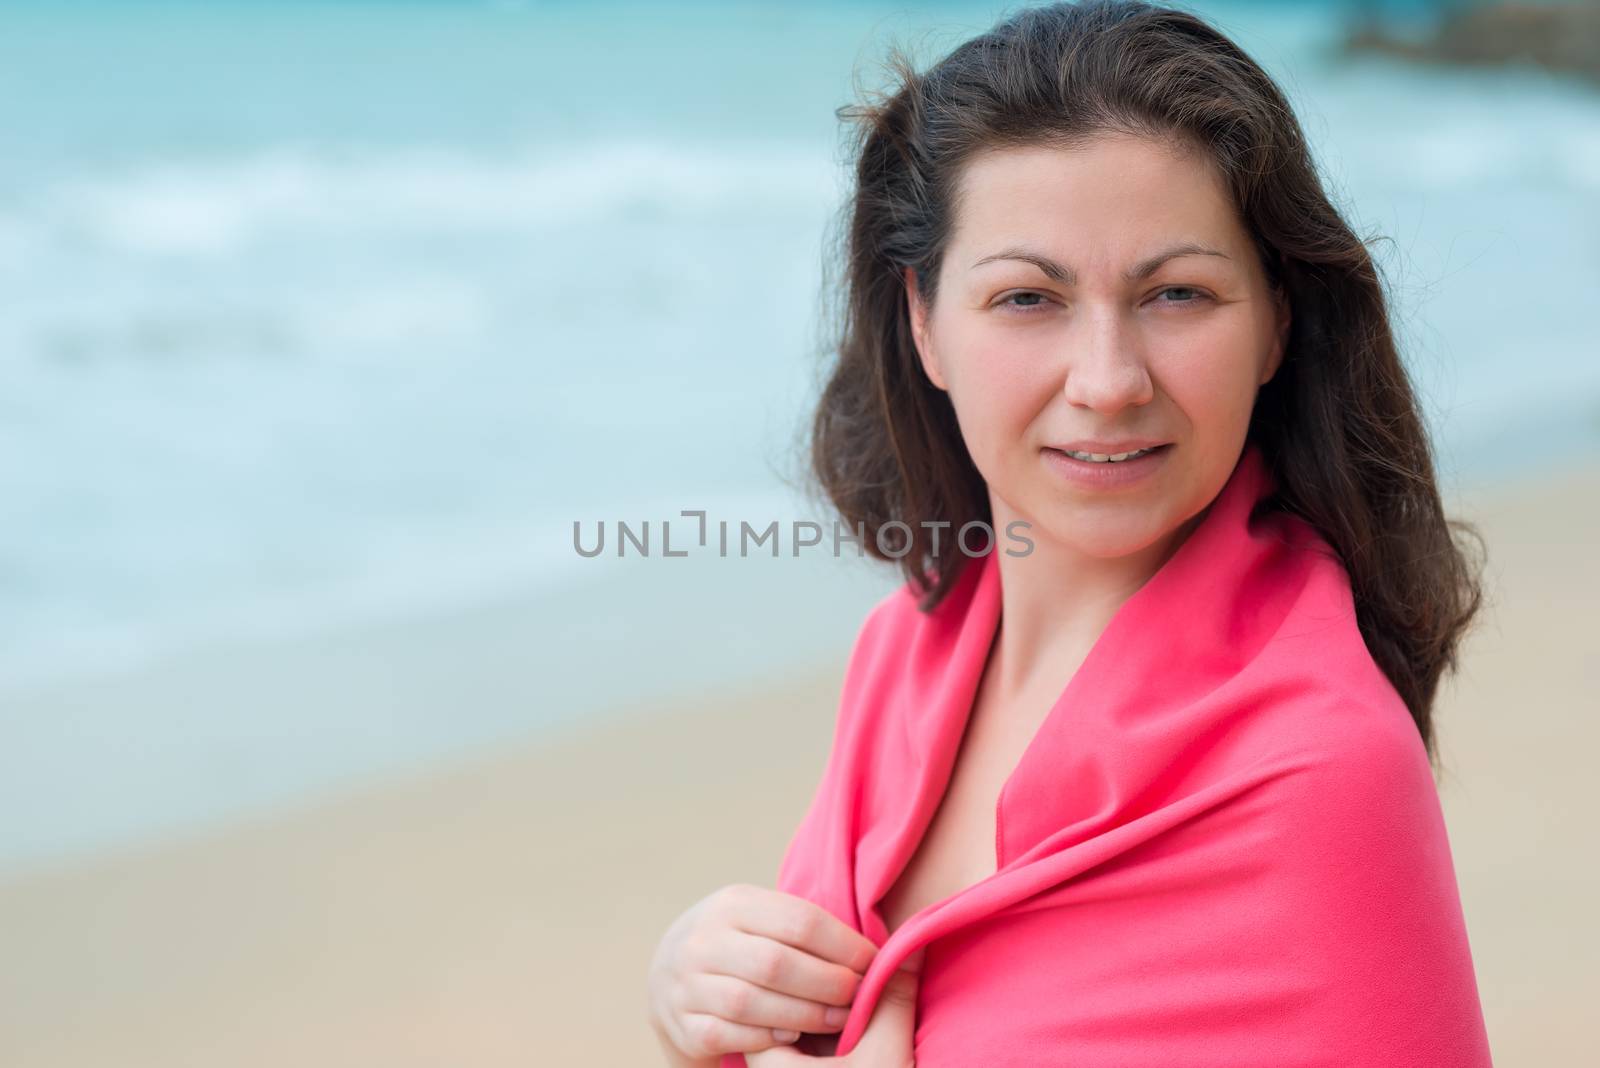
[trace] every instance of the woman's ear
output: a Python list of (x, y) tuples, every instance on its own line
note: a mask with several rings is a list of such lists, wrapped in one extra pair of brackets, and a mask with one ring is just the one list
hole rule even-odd
[(1264, 385), (1274, 377), (1280, 367), (1286, 351), (1292, 318), (1292, 310), (1286, 289), (1279, 287), (1273, 290), (1276, 309), (1276, 318), (1273, 345), (1259, 385)]
[(925, 373), (934, 386), (942, 391), (948, 390), (929, 343), (927, 322), (928, 310), (918, 291), (914, 268), (906, 267), (904, 271), (909, 316), (914, 344)]

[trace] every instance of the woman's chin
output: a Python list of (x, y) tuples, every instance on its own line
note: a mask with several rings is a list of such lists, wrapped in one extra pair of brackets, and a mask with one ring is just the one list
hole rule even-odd
[[(1087, 529), (1081, 525), (1060, 524), (1041, 530), (1030, 531), (1030, 536), (1037, 542), (1044, 540), (1070, 554), (1104, 560), (1120, 559), (1145, 550), (1160, 537), (1161, 529), (1153, 528), (1147, 521), (1112, 527), (1098, 525)], [(1035, 550), (1046, 547), (1040, 544)]]

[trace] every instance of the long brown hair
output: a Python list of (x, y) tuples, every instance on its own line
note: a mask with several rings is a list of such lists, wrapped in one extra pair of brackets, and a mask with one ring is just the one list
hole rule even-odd
[[(959, 46), (921, 75), (901, 49), (891, 48), (887, 63), (895, 86), (836, 111), (850, 128), (854, 189), (839, 218), (842, 236), (837, 307), (824, 312), (835, 335), (820, 399), (810, 424), (810, 477), (861, 540), (866, 553), (899, 564), (928, 611), (947, 594), (968, 557), (960, 552), (933, 553), (928, 523), (992, 523), (986, 486), (968, 454), (948, 396), (927, 381), (911, 339), (904, 271), (909, 266), (930, 305), (953, 222), (953, 199), (963, 165), (984, 149), (1045, 145), (1070, 147), (1111, 131), (1196, 146), (1207, 154), (1222, 175), (1273, 285), (1287, 287), (1293, 322), (1282, 366), (1259, 392), (1247, 435), (1259, 444), (1279, 487), (1266, 506), (1298, 515), (1314, 526), (1337, 553), (1351, 578), (1360, 629), (1371, 653), (1410, 709), (1431, 762), (1436, 760), (1431, 711), (1441, 673), (1456, 666), (1456, 647), (1480, 606), (1483, 542), (1475, 528), (1444, 516), (1428, 434), (1393, 337), (1384, 291), (1368, 250), (1329, 201), (1292, 108), (1270, 76), (1232, 41), (1194, 14), (1133, 0), (1092, 0), (1026, 8)], [(876, 534), (889, 523), (910, 527), (910, 550), (894, 557), (881, 551)], [(1478, 551), (1470, 558), (1451, 531), (1472, 535)], [(885, 540), (893, 550), (907, 545), (899, 535)]]

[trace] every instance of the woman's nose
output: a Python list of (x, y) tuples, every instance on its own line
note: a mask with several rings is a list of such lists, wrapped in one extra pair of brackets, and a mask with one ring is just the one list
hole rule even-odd
[(1065, 362), (1064, 394), (1070, 403), (1112, 415), (1123, 407), (1145, 404), (1153, 398), (1153, 388), (1137, 327), (1116, 311), (1104, 311), (1084, 316), (1080, 329), (1071, 333), (1065, 342), (1069, 347)]

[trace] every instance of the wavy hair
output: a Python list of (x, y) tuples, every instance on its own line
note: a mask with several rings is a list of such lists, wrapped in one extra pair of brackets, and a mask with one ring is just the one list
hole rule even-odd
[[(1262, 507), (1308, 520), (1336, 552), (1350, 575), (1360, 630), (1370, 651), (1407, 705), (1432, 763), (1436, 758), (1431, 711), (1442, 672), (1455, 669), (1458, 644), (1480, 607), (1483, 540), (1475, 527), (1444, 515), (1429, 436), (1392, 333), (1385, 295), (1373, 259), (1325, 194), (1298, 120), (1274, 80), (1229, 38), (1194, 14), (1135, 0), (1089, 0), (1024, 9), (960, 45), (922, 74), (899, 47), (886, 60), (894, 85), (836, 110), (848, 131), (854, 186), (836, 221), (836, 253), (824, 291), (840, 302), (825, 312), (831, 337), (820, 397), (809, 425), (808, 494), (820, 491), (852, 529), (864, 530), (863, 550), (901, 566), (926, 612), (943, 600), (969, 556), (932, 552), (929, 523), (992, 523), (986, 486), (967, 451), (948, 396), (925, 378), (911, 338), (904, 270), (913, 269), (922, 295), (932, 303), (963, 165), (984, 150), (1043, 145), (1070, 148), (1110, 132), (1197, 146), (1220, 172), (1273, 285), (1287, 287), (1293, 319), (1282, 365), (1258, 394), (1247, 437), (1259, 444), (1279, 489)], [(891, 523), (911, 528), (898, 556), (882, 552), (877, 533)], [(1456, 542), (1456, 530), (1477, 540), (1475, 557)]]

